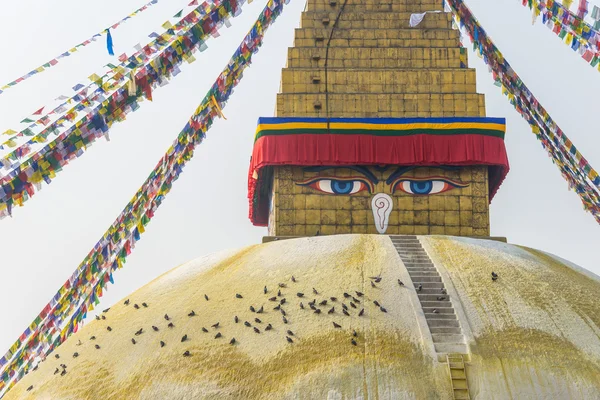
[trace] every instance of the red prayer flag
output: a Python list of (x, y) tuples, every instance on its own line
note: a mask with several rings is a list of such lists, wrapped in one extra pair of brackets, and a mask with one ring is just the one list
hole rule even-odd
[(33, 113), (33, 115), (41, 115), (42, 111), (43, 111), (44, 107), (41, 108)]
[(197, 5), (198, 3), (198, 1), (196, 0), (191, 1), (188, 5), (188, 6)]
[(118, 60), (122, 62), (126, 62), (127, 61), (127, 57), (126, 53), (121, 54), (118, 58)]
[(589, 50), (588, 50), (583, 54), (582, 58), (586, 60), (587, 62), (591, 62), (591, 61), (593, 57), (593, 53)]

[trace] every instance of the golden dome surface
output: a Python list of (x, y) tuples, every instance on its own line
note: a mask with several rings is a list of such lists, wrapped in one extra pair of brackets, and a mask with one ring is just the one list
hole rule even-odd
[[(137, 291), (102, 314), (106, 319), (93, 320), (71, 337), (6, 395), (5, 399), (312, 399), (452, 399), (453, 393), (447, 365), (436, 351), (424, 313), (406, 267), (388, 236), (371, 235), (338, 235), (277, 241), (200, 258), (168, 272)], [(468, 350), (466, 369), (472, 399), (600, 399), (600, 279), (567, 262), (542, 252), (494, 241), (443, 236), (422, 236), (418, 238), (441, 275), (457, 315)], [(490, 272), (498, 272), (499, 280), (491, 281)]]

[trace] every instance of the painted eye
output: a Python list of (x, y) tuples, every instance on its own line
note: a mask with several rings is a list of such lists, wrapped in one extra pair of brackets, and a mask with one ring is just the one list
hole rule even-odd
[(304, 186), (308, 186), (314, 189), (325, 193), (337, 195), (348, 195), (358, 193), (367, 189), (370, 193), (370, 187), (367, 182), (366, 182), (361, 179), (351, 178), (345, 179), (321, 178), (317, 178), (299, 184)]
[(441, 193), (457, 188), (467, 187), (468, 185), (442, 178), (414, 179), (408, 179), (404, 178), (397, 181), (393, 184), (392, 189), (393, 191), (400, 190), (408, 194), (421, 195), (429, 195)]

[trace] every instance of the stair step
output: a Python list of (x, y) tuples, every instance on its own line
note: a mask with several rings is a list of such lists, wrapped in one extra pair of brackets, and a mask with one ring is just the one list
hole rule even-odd
[(440, 276), (432, 276), (414, 275), (416, 276), (411, 276), (412, 281), (416, 284), (416, 287), (418, 287), (419, 283), (430, 282), (437, 282), (441, 283), (442, 281)]
[(461, 334), (461, 330), (460, 327), (434, 327), (430, 326), (429, 328), (431, 333), (434, 334)]
[(463, 390), (468, 392), (468, 387), (466, 379), (452, 379), (452, 383), (455, 391), (459, 391), (457, 390), (463, 391)]
[(439, 301), (423, 301), (422, 299), (421, 304), (423, 308), (435, 308), (439, 309), (448, 308), (452, 310), (453, 310), (453, 308), (452, 304), (449, 300)]
[(443, 295), (439, 293), (435, 294), (427, 294), (420, 292), (418, 292), (418, 296), (420, 301), (439, 301), (441, 302), (450, 301), (450, 297), (447, 295)]
[(432, 333), (433, 342), (436, 343), (464, 343), (464, 336), (461, 334)]
[(460, 370), (464, 371), (465, 367), (464, 363), (462, 362), (455, 362), (449, 361), (449, 368), (452, 370)]
[(434, 343), (434, 347), (437, 353), (467, 353), (467, 348), (466, 344), (462, 343), (441, 343), (437, 342), (439, 343)]
[(469, 394), (467, 389), (455, 389), (454, 392), (454, 399), (457, 400), (470, 400)]
[[(437, 289), (441, 290), (444, 286), (445, 285), (441, 282), (421, 282), (422, 288), (423, 290), (428, 289)], [(415, 284), (414, 286), (416, 290), (418, 288), (419, 284)]]
[(416, 293), (421, 294), (427, 294), (436, 295), (441, 296), (439, 295), (444, 295), (441, 290), (441, 288), (427, 288), (423, 287), (420, 291)]
[(429, 309), (429, 311), (424, 309), (424, 313), (426, 318), (428, 321), (433, 320), (455, 320), (458, 322), (454, 313), (434, 313), (430, 312), (434, 309)]
[(457, 319), (446, 319), (436, 318), (432, 317), (431, 319), (427, 319), (428, 327), (429, 325), (430, 329), (437, 328), (444, 328), (455, 327), (459, 328), (460, 327), (459, 323)]
[(409, 274), (412, 276), (439, 276), (438, 272), (436, 271), (421, 271), (423, 270), (417, 271), (410, 271), (409, 269)]
[[(427, 316), (428, 312), (429, 314), (438, 315), (445, 315), (450, 314), (454, 316), (454, 309), (451, 307), (439, 308), (441, 307), (423, 307), (424, 312)], [(437, 313), (433, 313), (433, 309), (438, 311)]]
[(464, 366), (461, 368), (450, 368), (450, 375), (452, 378), (452, 380), (457, 379), (467, 379), (467, 373), (466, 375)]

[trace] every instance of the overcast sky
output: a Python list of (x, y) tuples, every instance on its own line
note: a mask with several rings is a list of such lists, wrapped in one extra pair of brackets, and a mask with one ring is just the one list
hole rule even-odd
[[(111, 129), (111, 142), (98, 141), (85, 155), (71, 164), (11, 217), (0, 221), (0, 303), (3, 311), (0, 323), (0, 354), (6, 350), (66, 280), (134, 194), (190, 116), (265, 4), (260, 0), (246, 6), (229, 29), (223, 28), (221, 38), (208, 40), (209, 51), (198, 53), (196, 63), (182, 66), (182, 72), (168, 86), (155, 90), (153, 103), (143, 102), (139, 110)], [(115, 285), (110, 285), (100, 307), (107, 307), (164, 272), (191, 259), (217, 251), (258, 243), (267, 229), (253, 227), (247, 217), (247, 172), (257, 117), (273, 115), (281, 71), (305, 2), (293, 0), (267, 34), (265, 42), (224, 110), (227, 121), (217, 121), (157, 213), (124, 268), (114, 275)], [(506, 142), (512, 169), (491, 206), (491, 235), (508, 237), (509, 242), (552, 252), (600, 275), (598, 248), (600, 228), (591, 215), (584, 212), (577, 194), (567, 190), (567, 185), (527, 125), (499, 92), (481, 59), (470, 53), (469, 66), (477, 68), (478, 92), (486, 94), (487, 116), (507, 118)], [(531, 13), (515, 0), (467, 0), (469, 6), (518, 73), (556, 121), (596, 169), (600, 169), (600, 138), (597, 126), (600, 73), (586, 64), (541, 23), (531, 26)], [(4, 1), (0, 1), (0, 86), (19, 77), (117, 21), (146, 2), (114, 0)], [(57, 66), (0, 94), (0, 132), (21, 127), (19, 121), (61, 94), (70, 95), (75, 84), (86, 83), (86, 78), (116, 57), (108, 57), (103, 40), (64, 60)], [(161, 31), (160, 25), (186, 5), (190, 0), (163, 0), (112, 32), (116, 55), (130, 51), (136, 43), (146, 43), (148, 33)]]

